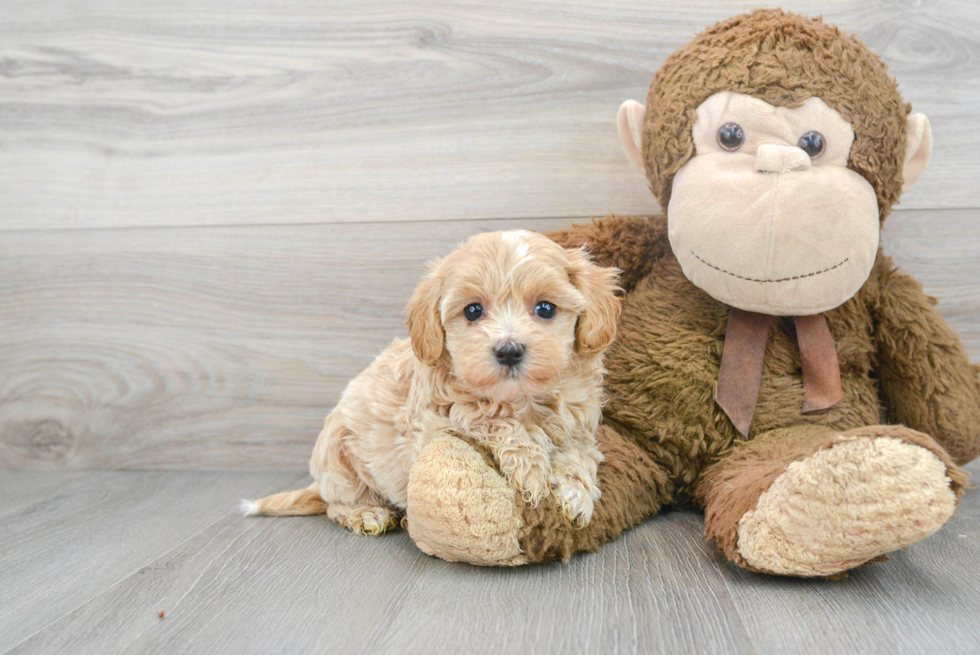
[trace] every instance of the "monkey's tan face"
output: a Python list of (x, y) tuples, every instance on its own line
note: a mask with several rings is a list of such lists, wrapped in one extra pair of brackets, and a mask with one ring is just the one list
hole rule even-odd
[(852, 297), (867, 279), (876, 256), (879, 236), (879, 214), (874, 189), (862, 176), (846, 167), (854, 134), (848, 121), (818, 98), (810, 98), (800, 108), (776, 108), (757, 98), (726, 91), (715, 94), (698, 107), (693, 133), (697, 154), (674, 176), (667, 214), (670, 244), (687, 278), (719, 301), (746, 310), (778, 315), (810, 315), (832, 309)]

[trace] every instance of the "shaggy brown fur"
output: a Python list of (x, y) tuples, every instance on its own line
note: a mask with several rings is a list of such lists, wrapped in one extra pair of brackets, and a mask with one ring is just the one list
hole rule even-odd
[(616, 251), (610, 254), (615, 260), (614, 266), (620, 270), (620, 285), (625, 292), (632, 291), (638, 281), (648, 275), (654, 263), (670, 250), (667, 238), (666, 222), (657, 217), (649, 218), (611, 215), (603, 221), (585, 225), (574, 225), (561, 234), (561, 239), (569, 243), (576, 243), (583, 245), (591, 251), (595, 245), (607, 242), (617, 243)]

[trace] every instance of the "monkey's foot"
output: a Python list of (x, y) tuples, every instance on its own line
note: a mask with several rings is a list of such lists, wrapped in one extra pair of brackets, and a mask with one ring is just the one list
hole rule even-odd
[(479, 565), (518, 565), (527, 563), (518, 540), (524, 525), (514, 489), (492, 466), (485, 457), (463, 440), (453, 437), (442, 437), (426, 446), (411, 469), (408, 488), (407, 527), (410, 535), (422, 551), (449, 561), (462, 561)]
[(737, 550), (748, 566), (757, 570), (786, 575), (809, 577), (834, 575), (885, 554), (912, 544), (936, 532), (954, 513), (958, 501), (945, 465), (931, 450), (890, 437), (857, 437), (842, 437), (840, 442), (789, 465), (759, 498), (754, 508), (743, 515), (738, 524)]

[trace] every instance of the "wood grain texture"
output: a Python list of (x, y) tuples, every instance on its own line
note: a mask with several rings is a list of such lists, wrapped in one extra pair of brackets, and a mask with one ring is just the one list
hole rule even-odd
[[(76, 593), (91, 581), (80, 575), (36, 586), (36, 598), (87, 597), (29, 632), (8, 621), (0, 622), (0, 653), (70, 652), (74, 653), (155, 652), (210, 653), (254, 652), (491, 653), (788, 653), (809, 652), (974, 653), (980, 605), (980, 492), (970, 491), (952, 522), (936, 535), (840, 581), (807, 581), (750, 574), (728, 565), (704, 539), (702, 517), (689, 513), (665, 513), (630, 531), (595, 554), (576, 557), (570, 563), (505, 569), (486, 569), (448, 563), (421, 554), (403, 531), (380, 538), (356, 537), (320, 517), (244, 519), (228, 513), (187, 538), (182, 537), (192, 516), (129, 510), (131, 530), (140, 532), (151, 523), (171, 526), (174, 536), (140, 541), (132, 551), (157, 554), (138, 567), (118, 566), (118, 550), (101, 559), (105, 568), (126, 574), (94, 595)], [(218, 504), (253, 478), (256, 489), (269, 480), (251, 472), (232, 479), (221, 473), (99, 473), (68, 474), (63, 492), (43, 491), (45, 474), (21, 473), (17, 484), (29, 489), (39, 479), (38, 500), (52, 516), (70, 520), (74, 508), (64, 500), (102, 486), (104, 480), (128, 480), (127, 487), (163, 486), (174, 505)], [(112, 544), (100, 517), (75, 521), (56, 534), (37, 533), (33, 543), (47, 561), (71, 560), (76, 543)], [(37, 560), (8, 569), (7, 582), (21, 588), (41, 564)], [(15, 597), (9, 607), (19, 613), (22, 601)], [(172, 491), (179, 486), (186, 490), (179, 500)], [(0, 522), (4, 528), (30, 518)]]
[[(198, 469), (229, 468), (303, 470), (324, 417), (343, 389), (394, 337), (405, 337), (403, 308), (427, 260), (449, 252), (457, 242), (478, 231), (522, 227), (546, 231), (568, 225), (568, 219), (116, 230), (10, 232), (0, 243), (0, 357), (6, 374), (0, 378), (0, 465), (16, 468)], [(898, 211), (887, 222), (883, 240), (887, 251), (941, 300), (939, 308), (962, 336), (972, 359), (980, 361), (980, 240), (965, 238), (980, 222), (980, 210)]]
[(615, 109), (627, 98), (644, 99), (651, 76), (669, 54), (716, 20), (766, 4), (825, 18), (860, 36), (889, 63), (908, 101), (931, 116), (936, 143), (933, 164), (905, 200), (906, 208), (977, 207), (973, 181), (980, 172), (980, 137), (975, 127), (975, 108), (980, 101), (980, 5), (969, 0), (832, 2), (735, 0), (567, 2), (563, 0), (485, 2), (296, 0), (287, 7), (267, 0), (191, 3), (58, 2), (7, 4), (0, 31), (0, 230), (129, 226), (259, 224), (588, 216), (617, 212), (653, 213), (657, 204), (620, 151), (614, 128)]
[[(33, 633), (131, 575), (139, 575), (142, 567), (232, 511), (238, 498), (286, 488), (299, 481), (301, 476), (283, 473), (213, 473), (206, 476), (190, 473), (27, 473), (7, 471), (0, 474), (0, 495), (5, 506), (0, 516), (0, 653), (7, 650)], [(6, 498), (17, 495), (21, 499), (13, 508), (6, 506)]]
[[(276, 520), (228, 516), (84, 605), (19, 646), (12, 652), (103, 652), (110, 634), (118, 652), (243, 653), (364, 652), (358, 648), (373, 631), (384, 629), (384, 618), (397, 612), (407, 592), (433, 561), (417, 549), (404, 533), (377, 539), (361, 539), (321, 517)], [(166, 612), (163, 621), (158, 618), (159, 610)]]
[[(753, 645), (739, 619), (713, 551), (703, 546), (703, 520), (691, 513), (670, 513), (656, 517), (593, 554), (575, 558), (568, 565), (556, 564), (473, 573), (433, 564), (407, 598), (400, 613), (391, 619), (384, 635), (365, 644), (366, 652), (425, 652), (438, 634), (443, 644), (461, 644), (461, 652), (492, 653), (751, 653)], [(433, 630), (432, 616), (455, 618)]]

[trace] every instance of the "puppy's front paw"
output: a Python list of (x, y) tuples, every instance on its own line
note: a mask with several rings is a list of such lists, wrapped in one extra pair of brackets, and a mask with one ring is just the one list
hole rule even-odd
[(597, 485), (583, 472), (574, 472), (566, 470), (555, 474), (551, 481), (551, 492), (556, 502), (561, 508), (563, 514), (572, 522), (575, 529), (582, 529), (590, 523), (594, 513), (594, 502), (600, 498), (600, 492)]
[(522, 449), (499, 453), (499, 461), (501, 470), (508, 481), (521, 493), (523, 501), (532, 507), (536, 507), (549, 491), (550, 464), (547, 455), (542, 451), (527, 449)]

